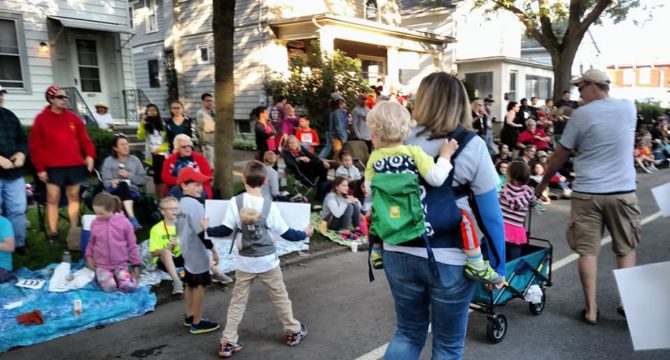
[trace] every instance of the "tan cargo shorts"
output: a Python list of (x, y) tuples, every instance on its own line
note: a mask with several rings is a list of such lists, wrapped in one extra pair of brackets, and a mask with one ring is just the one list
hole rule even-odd
[(619, 256), (625, 256), (634, 251), (641, 238), (640, 231), (640, 217), (641, 213), (637, 201), (637, 197), (634, 192), (621, 194), (604, 195), (573, 192), (571, 203), (571, 218), (566, 231), (566, 238), (571, 249), (580, 255), (598, 255), (605, 227), (611, 235), (613, 252)]

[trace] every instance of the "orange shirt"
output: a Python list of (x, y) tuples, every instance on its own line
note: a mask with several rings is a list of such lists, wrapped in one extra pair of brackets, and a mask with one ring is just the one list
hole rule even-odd
[(316, 131), (312, 129), (306, 129), (300, 128), (295, 132), (295, 136), (301, 144), (310, 144), (310, 152), (314, 153), (315, 149), (315, 146), (319, 145), (320, 141), (318, 135)]

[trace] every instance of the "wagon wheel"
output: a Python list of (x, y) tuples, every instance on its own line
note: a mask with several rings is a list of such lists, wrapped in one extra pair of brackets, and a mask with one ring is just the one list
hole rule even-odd
[(507, 328), (507, 321), (505, 316), (501, 314), (498, 314), (488, 318), (487, 329), (487, 336), (492, 343), (500, 343), (504, 338), (506, 334)]
[(537, 304), (531, 303), (529, 303), (529, 309), (531, 313), (532, 314), (536, 316), (541, 314), (545, 308), (546, 304), (546, 294), (545, 289), (542, 289), (542, 293), (541, 302)]

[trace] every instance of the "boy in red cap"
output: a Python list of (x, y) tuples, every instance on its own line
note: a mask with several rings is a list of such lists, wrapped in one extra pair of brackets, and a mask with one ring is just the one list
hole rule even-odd
[(205, 230), (201, 224), (201, 220), (205, 218), (205, 209), (200, 196), (203, 189), (203, 183), (210, 181), (211, 177), (201, 174), (191, 167), (185, 167), (178, 173), (177, 183), (181, 188), (183, 195), (179, 202), (177, 213), (176, 229), (184, 262), (185, 272), (183, 281), (186, 286), (185, 290), (186, 310), (184, 325), (190, 328), (190, 334), (201, 334), (219, 329), (219, 324), (208, 320), (203, 317), (203, 308), (205, 292), (205, 287), (211, 283), (210, 270), (210, 261), (206, 250), (211, 250), (214, 266), (218, 263), (218, 255), (211, 241), (205, 238)]

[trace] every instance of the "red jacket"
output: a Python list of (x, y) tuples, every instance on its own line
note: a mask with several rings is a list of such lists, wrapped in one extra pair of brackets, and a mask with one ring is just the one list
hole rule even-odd
[(83, 121), (73, 113), (66, 109), (60, 114), (53, 112), (48, 105), (41, 113), (37, 115), (29, 136), (29, 147), (31, 160), (37, 172), (41, 172), (53, 167), (70, 167), (84, 165), (83, 153), (87, 156), (94, 158), (96, 153), (94, 144), (89, 137)]
[[(171, 187), (177, 185), (177, 178), (172, 173), (177, 161), (179, 154), (177, 153), (173, 153), (164, 161), (161, 176), (162, 180), (167, 186), (164, 187), (164, 196), (167, 196)], [(192, 157), (197, 166), (196, 170), (205, 175), (211, 177), (213, 173), (208, 161), (203, 155), (194, 151), (192, 153)], [(207, 194), (208, 199), (212, 199), (212, 194), (211, 181), (203, 184), (204, 189)]]
[(543, 138), (547, 136), (545, 132), (538, 128), (533, 134), (528, 130), (521, 132), (517, 140), (517, 144), (530, 145), (535, 145), (537, 150), (544, 150), (549, 148), (548, 142), (540, 140), (534, 138), (534, 136), (538, 136)]

